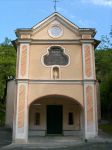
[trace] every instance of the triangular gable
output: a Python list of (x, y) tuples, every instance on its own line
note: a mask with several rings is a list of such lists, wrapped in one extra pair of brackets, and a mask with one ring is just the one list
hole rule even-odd
[(34, 30), (38, 28), (43, 26), (44, 24), (49, 23), (55, 20), (57, 20), (62, 23), (63, 22), (67, 25), (68, 25), (73, 28), (78, 30), (79, 28), (79, 27), (70, 21), (60, 14), (56, 12), (52, 14), (39, 23), (32, 27), (33, 31)]
[(57, 21), (57, 24), (60, 24), (64, 30), (65, 32), (66, 30), (66, 35), (65, 33), (63, 37), (60, 38), (68, 39), (66, 38), (70, 39), (79, 38), (79, 27), (74, 24), (67, 19), (58, 13), (56, 12), (54, 13), (50, 16), (45, 19), (39, 23), (32, 27), (32, 38), (35, 39), (37, 38), (38, 39), (42, 38), (40, 39), (48, 38), (46, 39), (52, 38), (47, 34), (46, 34), (48, 30), (48, 26), (49, 26), (56, 23)]
[[(76, 25), (70, 21), (60, 14), (56, 12), (50, 15), (50, 16), (46, 18), (42, 21), (31, 28), (29, 29), (17, 29), (16, 32), (17, 37), (20, 37), (24, 39), (27, 38), (25, 39), (29, 38), (38, 40), (39, 39), (45, 39), (47, 40), (52, 39), (54, 38), (50, 37), (48, 33), (49, 33), (49, 29), (51, 29), (54, 22), (55, 25), (55, 22), (59, 23), (59, 26), (62, 27), (62, 28), (64, 32), (63, 36), (60, 36), (59, 39), (66, 39), (64, 40), (70, 39), (76, 40), (75, 39), (87, 38), (85, 39), (89, 38), (89, 39), (93, 38), (96, 33), (95, 29), (89, 28), (80, 28)], [(54, 39), (56, 39), (55, 37)]]

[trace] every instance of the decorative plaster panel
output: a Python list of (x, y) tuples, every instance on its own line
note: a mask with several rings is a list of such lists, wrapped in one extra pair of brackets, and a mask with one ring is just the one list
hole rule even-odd
[(19, 65), (19, 74), (18, 78), (28, 78), (29, 63), (29, 44), (21, 44), (20, 47), (20, 52)]
[(94, 75), (94, 67), (93, 60), (93, 56), (92, 49), (93, 51), (92, 46), (92, 45), (88, 43), (89, 44), (83, 43), (83, 50), (82, 48), (83, 56), (83, 78), (86, 79), (94, 79), (95, 78)]
[(85, 47), (85, 68), (86, 76), (89, 77), (92, 75), (91, 61), (90, 52), (90, 47), (91, 46), (87, 45)]
[(27, 59), (26, 56), (27, 58), (26, 54), (27, 56), (27, 46), (25, 45), (22, 46), (22, 51), (21, 56), (22, 54), (21, 59), (21, 75), (24, 76), (26, 75), (26, 65), (27, 61), (26, 63)]
[(20, 85), (19, 90), (19, 97), (18, 110), (18, 128), (20, 128), (24, 127), (24, 120), (25, 106), (25, 92), (26, 88), (25, 90), (25, 85), (21, 84), (23, 85)]
[(92, 86), (87, 86), (86, 89), (87, 103), (87, 130), (91, 130), (91, 128), (88, 128), (91, 127), (92, 124), (93, 126), (93, 91)]

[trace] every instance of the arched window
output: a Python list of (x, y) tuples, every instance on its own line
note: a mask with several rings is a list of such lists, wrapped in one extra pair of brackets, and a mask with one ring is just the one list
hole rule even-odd
[(63, 49), (61, 47), (57, 46), (52, 46), (48, 51), (50, 52), (44, 56), (44, 64), (48, 66), (55, 65), (60, 65), (64, 66), (68, 64), (69, 59), (67, 55), (65, 54)]

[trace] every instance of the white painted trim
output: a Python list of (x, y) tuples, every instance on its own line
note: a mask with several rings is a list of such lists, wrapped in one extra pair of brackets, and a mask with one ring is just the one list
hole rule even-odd
[(96, 78), (96, 72), (95, 59), (95, 52), (93, 44), (92, 46), (92, 52), (93, 64), (93, 74), (95, 80)]
[[(62, 68), (58, 65), (52, 65), (51, 68), (51, 79), (54, 80), (61, 80), (61, 69), (59, 68)], [(59, 70), (59, 78), (58, 79), (54, 79), (53, 76), (53, 68), (55, 68), (56, 66)]]
[(17, 53), (16, 66), (16, 78), (18, 78), (19, 74), (19, 64), (20, 52), (20, 46), (18, 44), (17, 49)]
[(92, 74), (91, 78), (94, 79), (94, 75), (93, 68), (94, 70), (93, 57), (93, 48), (91, 44), (90, 45), (90, 57), (91, 61), (90, 59), (91, 63), (91, 68)]
[(95, 117), (95, 131), (97, 135), (98, 133), (98, 116), (97, 107), (98, 109), (97, 104), (97, 95), (96, 88), (96, 84), (94, 84), (94, 108), (95, 112), (94, 110), (95, 114), (94, 113)]
[[(95, 102), (94, 103), (95, 98), (94, 100), (95, 96), (94, 97), (95, 93), (94, 88), (95, 85), (91, 83), (92, 84), (84, 84), (84, 102), (85, 116), (85, 138), (88, 139), (92, 137), (93, 137), (97, 136), (96, 123), (95, 114), (96, 116)], [(92, 128), (88, 131), (87, 116), (87, 101), (86, 88), (89, 86), (93, 87), (92, 88), (92, 98), (93, 112), (93, 121), (91, 127)]]
[(86, 86), (85, 83), (83, 88), (85, 89), (83, 89), (84, 93), (84, 120), (85, 126), (84, 124), (85, 136), (85, 140), (87, 137), (87, 104), (86, 91)]
[(96, 136), (96, 109), (95, 106), (96, 108), (95, 104), (96, 98), (95, 89), (95, 85), (92, 85), (93, 89), (93, 112), (94, 124), (94, 133)]
[[(26, 142), (27, 142), (28, 138), (28, 109), (27, 104), (28, 106), (27, 102), (28, 90), (28, 84), (26, 83), (18, 83), (17, 97), (17, 101), (16, 114), (16, 120), (15, 129), (15, 133), (14, 138), (15, 136), (14, 140), (16, 143), (16, 140), (22, 140)], [(24, 119), (24, 127), (22, 128), (18, 128), (18, 116), (19, 102), (19, 93), (21, 85), (24, 85), (25, 87), (25, 106), (24, 110), (25, 108)]]
[(86, 81), (82, 80), (70, 80), (72, 79), (64, 80), (59, 79), (57, 80), (52, 79), (54, 80), (33, 80), (32, 79), (30, 80), (25, 79), (27, 80), (23, 79), (25, 80), (22, 79), (19, 79), (18, 78), (17, 83), (27, 83), (31, 84), (29, 83), (36, 84), (56, 84), (54, 83), (59, 84), (84, 84), (84, 83), (88, 84), (86, 83), (91, 84), (95, 84), (96, 81), (92, 80), (94, 81), (89, 80), (91, 81), (86, 80), (88, 81), (84, 80)]
[(14, 102), (14, 110), (13, 123), (13, 134), (12, 139), (13, 137), (13, 142), (15, 142), (16, 133), (16, 129), (17, 121), (16, 122), (17, 114), (17, 99), (18, 91), (18, 87), (16, 83), (16, 98)]
[(24, 107), (25, 110), (24, 121), (24, 125), (25, 139), (27, 143), (28, 139), (28, 84), (26, 82), (25, 86), (25, 90), (26, 88), (25, 93), (25, 109)]
[[(18, 57), (19, 61), (18, 72), (18, 78), (22, 78), (20, 77), (21, 71), (21, 55), (22, 51), (21, 53), (21, 47), (19, 45), (19, 59)], [(17, 48), (17, 50), (18, 50), (18, 49)]]
[(26, 66), (27, 64), (26, 73), (26, 78), (29, 78), (29, 70), (30, 66), (29, 68), (30, 62), (29, 63), (30, 59), (30, 45), (28, 43), (27, 52), (27, 59)]
[(18, 112), (19, 100), (19, 95), (20, 85), (22, 85), (18, 83), (17, 88), (17, 97), (16, 110), (16, 116), (15, 121), (16, 119), (15, 128), (15, 141), (18, 136), (18, 130), (17, 132), (18, 124)]
[(84, 45), (82, 43), (82, 70), (83, 78), (81, 79), (85, 79), (85, 60), (84, 49)]
[(71, 26), (78, 30), (79, 28), (79, 27), (72, 23), (68, 20), (62, 16), (58, 13), (53, 13), (53, 14), (39, 23), (32, 28), (33, 30), (40, 27), (41, 25), (42, 27), (42, 23), (43, 24), (49, 21), (49, 20), (56, 19), (58, 20), (58, 18), (69, 24)]
[(70, 66), (70, 57), (67, 53), (68, 49), (67, 51), (63, 46), (59, 45), (52, 45), (48, 47), (46, 53), (42, 54), (41, 58), (41, 62), (43, 66), (49, 68), (53, 68), (51, 67), (55, 65), (53, 65), (49, 66), (45, 65), (43, 60), (45, 55), (49, 54), (49, 49), (52, 47), (58, 46), (58, 47), (62, 48), (65, 55), (67, 55), (68, 59), (68, 64), (64, 66), (62, 65), (56, 65), (54, 66), (59, 66), (64, 68)]

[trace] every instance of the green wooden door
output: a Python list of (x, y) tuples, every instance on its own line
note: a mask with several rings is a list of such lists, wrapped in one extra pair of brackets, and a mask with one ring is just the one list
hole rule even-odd
[(62, 116), (62, 106), (60, 105), (48, 105), (47, 108), (47, 134), (62, 134), (62, 119), (63, 121)]

